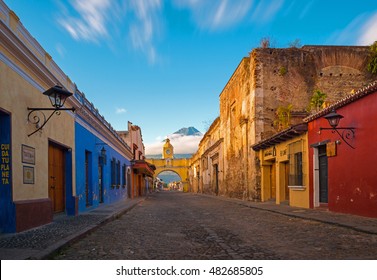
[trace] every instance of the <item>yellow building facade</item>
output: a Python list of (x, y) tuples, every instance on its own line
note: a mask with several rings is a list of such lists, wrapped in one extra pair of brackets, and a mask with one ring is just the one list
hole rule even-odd
[(308, 153), (307, 124), (298, 124), (278, 133), (267, 139), (258, 143), (252, 147), (256, 153), (259, 163), (261, 172), (260, 176), (261, 180), (261, 201), (274, 201), (278, 204), (285, 203), (295, 207), (309, 208), (309, 174)]
[(191, 192), (202, 193), (217, 195), (224, 195), (227, 189), (223, 183), (224, 181), (224, 174), (223, 139), (220, 132), (220, 117), (218, 117), (212, 124), (199, 143), (198, 151), (192, 156), (190, 163), (189, 178), (190, 186), (189, 188)]
[[(61, 112), (60, 116), (54, 114), (43, 130), (31, 135), (37, 129), (36, 122), (39, 118), (43, 123), (43, 115), (29, 115), (30, 108), (51, 108), (51, 104), (47, 96), (41, 93), (58, 84), (73, 93), (75, 90), (75, 86), (56, 64), (51, 57), (28, 32), (22, 24), (16, 14), (12, 11), (1, 1), (0, 6), (0, 120), (0, 145), (8, 148), (4, 162), (7, 162), (6, 166), (2, 166), (2, 177), (6, 176), (8, 180), (2, 180), (0, 195), (1, 204), (0, 209), (0, 232), (7, 232), (22, 231), (37, 226), (48, 223), (52, 221), (54, 209), (65, 207), (60, 202), (64, 201), (64, 197), (59, 196), (59, 205), (56, 201), (55, 194), (62, 190), (49, 179), (53, 176), (49, 173), (54, 167), (59, 166), (59, 182), (64, 180), (64, 193), (74, 194), (76, 190), (75, 177), (74, 122), (75, 124), (74, 114), (70, 111)], [(73, 107), (72, 102), (68, 99), (64, 106)], [(53, 111), (45, 112), (47, 118)]]
[(189, 169), (189, 158), (184, 158), (178, 159), (174, 158), (174, 148), (170, 142), (170, 139), (166, 139), (166, 141), (163, 146), (163, 150), (162, 159), (146, 159), (147, 162), (155, 166), (156, 169), (154, 177), (158, 177), (159, 174), (166, 171), (171, 171), (177, 174), (181, 179), (183, 187), (183, 192), (188, 192), (189, 188), (189, 175), (188, 177)]

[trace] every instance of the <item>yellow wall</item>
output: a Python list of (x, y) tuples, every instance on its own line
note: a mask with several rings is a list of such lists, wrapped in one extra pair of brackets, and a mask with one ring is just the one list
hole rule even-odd
[(188, 190), (188, 177), (189, 163), (189, 159), (146, 159), (146, 161), (156, 166), (155, 175), (155, 177), (159, 177), (158, 176), (161, 172), (168, 171), (172, 171), (178, 174), (181, 178), (183, 185), (183, 189), (186, 193)]
[[(18, 54), (17, 39), (8, 36), (7, 39), (1, 38), (0, 52), (6, 60), (0, 59), (0, 108), (10, 113), (11, 117), (12, 170), (13, 201), (48, 198), (48, 144), (50, 139), (68, 148), (74, 148), (74, 115), (70, 112), (61, 112), (60, 116), (54, 115), (43, 129), (42, 133), (37, 133), (29, 137), (27, 135), (35, 130), (35, 125), (27, 122), (28, 111), (26, 107), (44, 107), (51, 108), (51, 104), (47, 97), (41, 94), (43, 91), (53, 86), (55, 81), (51, 80), (52, 75), (46, 68), (39, 72), (35, 69), (25, 66), (34, 61), (37, 69), (48, 67), (40, 61), (37, 57), (32, 54), (22, 57)], [(21, 152), (22, 144), (35, 148), (35, 165), (22, 163)], [(34, 167), (34, 184), (23, 184), (23, 166), (30, 166)], [(14, 16), (10, 14), (11, 22), (16, 31), (16, 26), (20, 24)], [(72, 165), (72, 178), (75, 178), (75, 167), (73, 160)], [(69, 79), (67, 77), (60, 82), (66, 86)], [(73, 193), (75, 193), (75, 179), (72, 183)], [(72, 149), (72, 158), (75, 159), (74, 149)], [(46, 71), (50, 73), (48, 77), (43, 75)], [(6, 28), (4, 27), (5, 32), (10, 32)]]
[[(303, 184), (302, 188), (289, 188), (289, 206), (309, 208), (309, 175), (307, 134), (302, 135), (268, 148), (259, 151), (258, 155), (261, 162), (261, 184), (262, 188), (261, 193), (261, 200), (266, 201), (272, 199), (276, 201), (276, 205), (285, 201), (285, 173), (284, 164), (289, 162), (288, 155), (288, 145), (297, 141), (301, 141), (303, 156)], [(271, 197), (270, 185), (272, 184), (271, 179), (275, 180), (276, 190), (276, 194), (275, 199)], [(272, 177), (270, 173), (272, 164), (274, 167), (275, 175)]]
[[(74, 147), (74, 119), (69, 113), (64, 112), (59, 116), (53, 116), (43, 129), (42, 133), (36, 133), (30, 137), (26, 136), (35, 129), (35, 125), (27, 123), (28, 107), (52, 107), (47, 97), (42, 95), (40, 91), (28, 83), (10, 68), (0, 62), (0, 70), (2, 74), (0, 78), (0, 107), (5, 110), (11, 112), (12, 142), (12, 155), (13, 197), (14, 201), (20, 200), (44, 198), (48, 198), (48, 141), (50, 139), (71, 148)], [(35, 156), (36, 162), (34, 166), (35, 181), (35, 185), (23, 185), (23, 165), (21, 155), (21, 150), (22, 144), (35, 148)]]

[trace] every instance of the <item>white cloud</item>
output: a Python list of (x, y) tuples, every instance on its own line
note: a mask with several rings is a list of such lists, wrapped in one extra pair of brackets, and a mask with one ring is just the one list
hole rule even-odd
[(367, 21), (360, 30), (360, 35), (359, 35), (357, 43), (361, 45), (370, 45), (376, 41), (377, 41), (377, 13), (376, 11)]
[(64, 58), (66, 51), (64, 47), (61, 43), (57, 43), (56, 46), (56, 50), (60, 56)]
[(74, 39), (79, 40), (92, 41), (96, 41), (101, 38), (108, 36), (108, 32), (107, 27), (108, 22), (111, 18), (110, 15), (111, 9), (114, 5), (113, 1), (109, 0), (73, 0), (70, 2), (77, 16), (72, 16), (68, 14), (67, 10), (63, 15), (58, 21), (67, 31)]
[(249, 11), (252, 5), (253, 0), (231, 0), (209, 1), (187, 0), (175, 0), (174, 2), (177, 7), (184, 8), (188, 8), (193, 14), (194, 20), (201, 28), (216, 29), (227, 27), (231, 26), (237, 23), (243, 19)]
[(123, 114), (127, 112), (128, 111), (124, 108), (116, 108), (116, 109), (115, 113), (118, 114)]
[(129, 33), (132, 45), (135, 49), (139, 49), (147, 55), (150, 62), (155, 63), (157, 59), (156, 52), (154, 45), (154, 41), (156, 32), (159, 26), (159, 15), (161, 8), (161, 0), (131, 0), (131, 4), (130, 7), (134, 12), (136, 19), (130, 26)]
[(377, 40), (377, 12), (371, 14), (361, 14), (356, 17), (343, 29), (339, 31), (334, 32), (327, 41), (330, 44), (342, 44), (346, 45), (350, 44), (365, 45), (369, 45), (373, 43), (373, 42)]
[[(201, 140), (203, 136), (185, 136), (175, 135), (173, 134), (168, 136), (172, 145), (173, 145), (175, 154), (192, 154), (196, 152), (198, 148), (199, 143)], [(162, 154), (162, 150), (165, 143), (164, 141), (160, 141), (153, 143), (149, 144), (145, 144), (146, 154), (147, 155), (151, 155)]]
[[(71, 0), (69, 5), (60, 4), (61, 15), (58, 19), (58, 23), (76, 40), (93, 42), (97, 43), (102, 40), (111, 40), (116, 35), (127, 36), (133, 48), (144, 53), (148, 58), (151, 63), (155, 63), (157, 56), (157, 52), (154, 45), (157, 31), (160, 25), (161, 15), (161, 0)], [(124, 35), (124, 24), (128, 26)]]
[(304, 8), (302, 10), (299, 16), (299, 18), (300, 20), (304, 18), (310, 10), (314, 2), (315, 1), (310, 1), (312, 2), (308, 2)]
[(252, 15), (253, 20), (256, 21), (263, 23), (271, 21), (283, 6), (284, 2), (284, 0), (267, 1), (263, 0), (259, 2)]

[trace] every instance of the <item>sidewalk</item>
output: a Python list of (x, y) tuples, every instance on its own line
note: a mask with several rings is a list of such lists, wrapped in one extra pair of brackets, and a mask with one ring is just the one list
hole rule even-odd
[(295, 218), (299, 218), (316, 221), (352, 229), (360, 232), (377, 235), (377, 218), (371, 218), (341, 213), (331, 212), (324, 208), (308, 209), (304, 208), (292, 207), (286, 204), (277, 205), (274, 201), (263, 202), (259, 202), (243, 201), (243, 200), (211, 195), (199, 194), (216, 199), (227, 201), (251, 208), (267, 211)]
[(64, 246), (71, 243), (89, 233), (98, 227), (123, 215), (145, 199), (143, 196), (142, 198), (128, 199), (111, 204), (100, 205), (99, 207), (84, 213), (77, 216), (67, 216), (64, 214), (56, 214), (52, 223), (45, 225), (19, 233), (5, 234), (0, 234), (0, 260), (45, 259)]

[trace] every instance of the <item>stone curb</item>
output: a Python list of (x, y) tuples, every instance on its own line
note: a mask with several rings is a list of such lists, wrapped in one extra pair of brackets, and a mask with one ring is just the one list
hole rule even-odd
[[(372, 234), (377, 235), (377, 219), (361, 217), (340, 213), (332, 213), (324, 214), (327, 212), (321, 212), (326, 216), (322, 216), (316, 217), (312, 215), (318, 210), (311, 209), (292, 207), (289, 211), (284, 211), (285, 206), (281, 209), (272, 209), (266, 204), (261, 203), (261, 205), (256, 205), (257, 202), (252, 202), (244, 201), (237, 199), (211, 195), (206, 194), (194, 193), (194, 195), (200, 195), (215, 199), (226, 201), (247, 207), (260, 210), (274, 213), (290, 217), (303, 219), (320, 222), (328, 224), (342, 227), (354, 230), (363, 233)], [(343, 218), (350, 217), (354, 219), (366, 219), (371, 220), (375, 224), (368, 226), (355, 224), (355, 223), (336, 220), (336, 215), (343, 216)], [(294, 213), (293, 210), (299, 210), (301, 209), (306, 211), (307, 215), (300, 213)], [(330, 214), (333, 217), (329, 217)]]
[[(42, 250), (27, 259), (41, 260), (45, 260), (56, 254), (61, 250), (79, 240), (91, 233), (101, 226), (117, 219), (131, 210), (145, 200), (147, 198), (142, 198), (128, 206), (107, 216), (102, 220), (98, 222), (93, 225), (89, 226), (82, 230), (64, 238), (58, 242), (54, 244), (43, 250)], [(90, 213), (86, 213), (82, 215), (90, 215)]]

